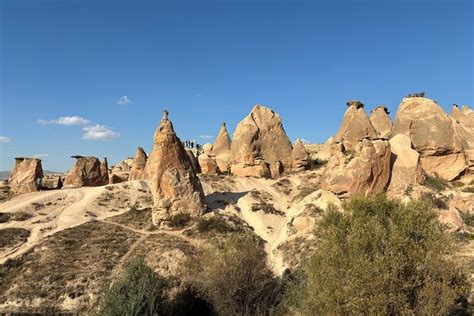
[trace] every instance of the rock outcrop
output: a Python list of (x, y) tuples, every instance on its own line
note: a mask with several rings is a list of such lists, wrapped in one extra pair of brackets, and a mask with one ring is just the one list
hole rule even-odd
[(423, 179), (422, 171), (420, 163), (420, 156), (418, 152), (412, 148), (411, 140), (409, 136), (403, 134), (399, 134), (390, 139), (391, 157), (391, 175), (390, 184), (388, 190), (396, 194), (403, 195), (409, 187), (421, 183)]
[(364, 105), (358, 101), (347, 101), (348, 108), (344, 115), (344, 117), (340, 127), (333, 140), (334, 143), (343, 143), (346, 150), (353, 150), (363, 138), (368, 138), (372, 139), (377, 137), (377, 133), (372, 125), (372, 124), (364, 109)]
[(330, 191), (339, 196), (344, 197), (355, 195), (367, 195), (384, 191), (387, 187), (390, 175), (390, 159), (391, 155), (390, 148), (390, 143), (386, 140), (372, 140), (364, 139), (351, 151), (347, 151), (342, 143), (333, 144), (331, 150), (332, 156), (323, 173), (322, 178), (322, 189)]
[(198, 161), (200, 169), (202, 174), (213, 175), (218, 175), (220, 172), (215, 156), (213, 153), (213, 145), (209, 143), (203, 146), (203, 151), (198, 157)]
[[(281, 119), (279, 115), (270, 109), (261, 105), (255, 105), (250, 114), (239, 123), (234, 133), (231, 145), (232, 166), (231, 171), (234, 175), (241, 176), (254, 176), (258, 177), (270, 175), (275, 178), (283, 172), (291, 169), (292, 163), (291, 157), (292, 151), (292, 145), (283, 127)], [(270, 174), (266, 171), (270, 169)]]
[(231, 156), (231, 140), (227, 131), (226, 127), (226, 123), (222, 123), (220, 130), (216, 139), (213, 145), (212, 153), (215, 157), (216, 162), (218, 167), (221, 172), (227, 172), (230, 170)]
[(193, 151), (188, 149), (186, 152), (187, 154), (194, 171), (196, 174), (201, 173), (201, 170), (199, 165), (198, 160), (194, 152)]
[(411, 97), (403, 99), (398, 109), (392, 135), (404, 134), (409, 136), (414, 149), (420, 154), (421, 166), (424, 172), (431, 176), (438, 176), (449, 181), (453, 180), (460, 176), (466, 168), (466, 161), (461, 140), (455, 131), (452, 121), (440, 106), (433, 100), (421, 97)]
[(295, 171), (301, 171), (305, 170), (309, 168), (311, 164), (311, 158), (303, 143), (302, 143), (301, 139), (297, 139), (297, 140), (293, 146), (292, 153), (292, 170)]
[(145, 169), (145, 175), (151, 179), (151, 185), (154, 202), (152, 214), (153, 223), (157, 225), (166, 220), (172, 215), (179, 213), (189, 213), (194, 216), (198, 216), (203, 214), (205, 209), (204, 200), (204, 193), (199, 179), (196, 175), (186, 152), (180, 140), (175, 133), (172, 123), (168, 118), (168, 112), (164, 111), (160, 124), (155, 133), (153, 149), (149, 156)]
[(144, 178), (144, 174), (147, 161), (147, 156), (143, 148), (141, 147), (137, 147), (135, 155), (133, 159), (129, 179), (132, 180), (140, 180)]
[(454, 105), (451, 114), (456, 133), (460, 137), (467, 161), (470, 172), (474, 174), (474, 111), (467, 106), (463, 106), (460, 111), (457, 105)]
[(383, 106), (379, 106), (371, 111), (370, 121), (375, 129), (378, 137), (383, 138), (390, 138), (393, 125), (391, 120), (388, 114), (389, 114), (387, 107)]
[(36, 182), (37, 178), (43, 178), (43, 171), (41, 161), (40, 159), (19, 157), (20, 158), (15, 158), (15, 165), (9, 178), (10, 192), (14, 194), (21, 194), (26, 193), (33, 192), (37, 191)]
[(101, 163), (96, 157), (90, 157), (92, 156), (85, 157), (77, 155), (70, 158), (76, 158), (76, 162), (72, 169), (69, 171), (65, 179), (64, 184), (65, 187), (99, 186), (109, 184), (108, 173), (105, 169), (105, 162)]

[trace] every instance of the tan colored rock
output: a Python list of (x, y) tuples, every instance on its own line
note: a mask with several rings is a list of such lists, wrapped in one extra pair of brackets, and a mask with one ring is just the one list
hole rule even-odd
[(108, 184), (109, 182), (109, 174), (108, 163), (107, 158), (104, 157), (100, 165), (101, 181), (102, 185)]
[(362, 103), (358, 101), (347, 101), (348, 108), (344, 115), (344, 117), (340, 127), (334, 138), (333, 142), (338, 143), (343, 143), (346, 150), (353, 150), (363, 138), (367, 138), (372, 139), (377, 137), (377, 133), (372, 125), (372, 124), (363, 107)]
[(219, 133), (213, 145), (212, 151), (215, 157), (216, 162), (220, 171), (221, 172), (225, 173), (230, 171), (231, 159), (231, 140), (227, 131), (226, 127), (226, 123), (222, 123)]
[(135, 155), (133, 159), (130, 174), (130, 180), (140, 180), (144, 178), (144, 174), (147, 160), (147, 156), (143, 148), (142, 147), (138, 147), (136, 151)]
[(131, 172), (133, 159), (129, 158), (126, 159), (116, 164), (111, 167), (111, 173), (127, 172), (129, 173)]
[(422, 183), (423, 179), (422, 171), (420, 161), (420, 156), (417, 151), (412, 148), (411, 140), (409, 136), (402, 134), (398, 134), (390, 139), (391, 157), (391, 176), (389, 188), (388, 190), (394, 193), (403, 194), (411, 186)]
[(85, 157), (77, 155), (71, 157), (76, 159), (76, 162), (72, 169), (67, 174), (64, 182), (64, 186), (69, 187), (95, 186), (99, 186), (103, 185), (108, 184), (108, 172), (107, 175), (107, 182), (105, 182), (106, 177), (102, 173), (101, 166), (101, 162), (95, 157)]
[[(279, 166), (283, 166), (283, 171), (290, 170), (292, 165), (291, 155), (292, 151), (292, 145), (283, 127), (280, 116), (270, 109), (261, 105), (256, 104), (250, 114), (239, 123), (234, 133), (231, 148), (232, 164), (239, 166), (230, 168), (241, 174), (247, 174), (251, 176), (260, 176), (263, 174), (267, 174), (264, 169), (272, 168), (270, 175), (277, 175), (281, 173), (277, 170)], [(266, 168), (261, 165), (261, 159), (268, 165)], [(244, 171), (245, 168), (250, 170)]]
[(457, 134), (461, 140), (469, 168), (471, 173), (474, 173), (474, 111), (467, 106), (463, 106), (461, 110), (455, 105), (450, 115), (452, 119), (455, 130)]
[(309, 168), (311, 164), (311, 160), (310, 156), (301, 140), (302, 139), (297, 139), (297, 140), (293, 146), (292, 153), (292, 167), (293, 171), (301, 171), (305, 170)]
[(157, 225), (166, 220), (172, 215), (179, 213), (189, 213), (194, 216), (198, 216), (203, 214), (205, 210), (203, 190), (199, 179), (196, 175), (186, 152), (180, 140), (175, 133), (172, 123), (168, 118), (168, 112), (164, 111), (160, 124), (155, 133), (153, 149), (149, 156), (145, 169), (145, 174), (151, 178), (151, 184), (154, 201), (154, 205), (152, 213), (153, 224)]
[(213, 149), (213, 145), (211, 143), (207, 143), (203, 145), (202, 150), (205, 153), (211, 154)]
[(214, 157), (213, 157), (209, 154), (205, 152), (198, 156), (198, 160), (200, 169), (202, 174), (213, 175), (218, 175), (220, 172), (218, 165)]
[(201, 173), (201, 170), (197, 159), (193, 151), (191, 150), (186, 150), (186, 152), (190, 161), (194, 171), (196, 174)]
[(121, 183), (129, 181), (130, 175), (130, 173), (128, 172), (117, 172), (113, 173), (110, 173), (109, 178), (109, 184), (114, 184)]
[(456, 179), (466, 168), (466, 162), (461, 141), (454, 129), (452, 121), (440, 106), (430, 99), (419, 97), (411, 97), (403, 99), (398, 109), (392, 135), (404, 134), (409, 136), (414, 148), (420, 155), (421, 165), (424, 172), (431, 176), (438, 176), (449, 181)]
[(449, 208), (445, 210), (440, 208), (439, 213), (439, 220), (442, 224), (446, 225), (446, 228), (448, 232), (453, 233), (462, 230), (464, 223), (461, 217), (459, 212), (455, 207), (451, 206), (449, 206)]
[(43, 178), (43, 171), (42, 167), (41, 160), (36, 158), (28, 158), (20, 157), (15, 159), (15, 165), (9, 178), (10, 193), (16, 194), (20, 194), (32, 192), (38, 191), (37, 190), (36, 182), (38, 178)]
[(256, 160), (253, 165), (237, 164), (233, 164), (231, 167), (231, 172), (233, 175), (245, 177), (252, 177), (267, 178), (271, 177), (271, 172), (269, 166), (262, 160)]
[(322, 178), (322, 189), (330, 191), (339, 196), (345, 197), (355, 195), (367, 195), (384, 191), (388, 184), (390, 173), (390, 159), (391, 155), (389, 142), (385, 140), (376, 140), (372, 141), (365, 139), (355, 147), (353, 151), (348, 152), (341, 143), (337, 143), (332, 146), (332, 156), (323, 173)]
[(388, 114), (389, 114), (387, 107), (383, 106), (379, 106), (371, 111), (370, 121), (375, 129), (378, 137), (385, 138), (390, 138), (393, 125), (391, 120)]

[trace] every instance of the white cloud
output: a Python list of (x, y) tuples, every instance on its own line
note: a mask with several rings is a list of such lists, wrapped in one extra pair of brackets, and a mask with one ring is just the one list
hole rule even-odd
[(124, 96), (122, 97), (114, 103), (121, 105), (128, 105), (134, 103), (127, 97), (129, 96)]
[(121, 135), (108, 127), (103, 125), (94, 125), (92, 126), (88, 126), (83, 128), (84, 133), (82, 137), (82, 139), (87, 140), (102, 141), (106, 140), (110, 140), (118, 138)]
[(212, 135), (200, 135), (200, 138), (207, 139), (211, 139), (215, 137)]
[(4, 136), (0, 136), (0, 143), (7, 143), (11, 142), (11, 138)]
[(67, 126), (80, 125), (86, 125), (91, 123), (91, 121), (81, 117), (77, 116), (65, 116), (57, 119), (51, 120), (46, 120), (40, 119), (36, 122), (43, 125), (54, 124)]
[(313, 143), (311, 141), (303, 138), (301, 138), (302, 143), (307, 144)]
[(36, 154), (32, 156), (35, 158), (45, 158), (49, 156), (48, 154), (44, 153), (40, 154)]

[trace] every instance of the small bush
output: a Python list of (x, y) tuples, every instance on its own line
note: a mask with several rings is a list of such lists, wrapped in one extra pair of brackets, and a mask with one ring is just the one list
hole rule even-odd
[(196, 289), (199, 295), (212, 304), (218, 315), (270, 315), (279, 302), (281, 287), (279, 280), (275, 279), (270, 269), (266, 266), (267, 258), (262, 246), (250, 235), (241, 235), (233, 234), (222, 244), (213, 243), (196, 256), (188, 259), (185, 274), (192, 287)]
[(146, 265), (143, 258), (139, 257), (131, 261), (126, 268), (122, 276), (114, 282), (104, 292), (101, 299), (99, 311), (99, 315), (150, 315), (163, 314), (166, 309), (165, 291), (167, 286), (167, 281), (163, 278), (154, 273), (152, 269)]
[(432, 177), (432, 176), (425, 175), (425, 178), (423, 184), (424, 185), (429, 188), (436, 192), (439, 192), (444, 190), (449, 187), (449, 185), (447, 181), (436, 176)]
[(448, 209), (448, 198), (446, 197), (438, 197), (433, 193), (426, 193), (426, 192), (421, 195), (421, 199), (430, 203), (431, 203), (432, 206), (437, 208), (440, 209)]
[(287, 292), (293, 294), (289, 300), (294, 307), (309, 315), (347, 315), (351, 314), (376, 315), (444, 315), (455, 305), (465, 299), (471, 289), (466, 275), (455, 260), (454, 244), (439, 222), (437, 212), (432, 209), (430, 202), (417, 201), (406, 204), (396, 201), (387, 200), (383, 195), (366, 198), (355, 198), (344, 204), (344, 213), (329, 210), (321, 222), (318, 232), (319, 244), (314, 254), (305, 266), (303, 281), (297, 283), (296, 288)]
[(474, 186), (470, 186), (468, 187), (464, 188), (460, 191), (467, 193), (474, 193)]
[(472, 214), (467, 213), (463, 212), (460, 212), (460, 215), (464, 223), (469, 226), (473, 226), (474, 228), (474, 215)]
[(187, 226), (191, 220), (191, 215), (188, 213), (178, 213), (174, 215), (173, 215), (169, 218), (169, 222), (171, 227), (179, 228), (183, 228)]
[(9, 213), (0, 213), (0, 223), (5, 223), (9, 221), (11, 217), (11, 214)]
[(286, 215), (283, 212), (276, 209), (275, 208), (271, 203), (262, 202), (260, 203), (256, 203), (252, 205), (251, 210), (253, 212), (259, 211), (263, 211), (266, 214), (272, 214), (282, 216)]
[(323, 160), (323, 159), (316, 158), (311, 160), (310, 170), (315, 170), (320, 168), (327, 164), (328, 162), (327, 160)]
[(227, 222), (223, 217), (219, 216), (213, 216), (209, 218), (200, 218), (197, 223), (197, 228), (198, 232), (203, 233), (209, 232), (213, 231), (219, 233), (224, 233), (233, 232), (234, 230), (233, 228), (229, 226)]

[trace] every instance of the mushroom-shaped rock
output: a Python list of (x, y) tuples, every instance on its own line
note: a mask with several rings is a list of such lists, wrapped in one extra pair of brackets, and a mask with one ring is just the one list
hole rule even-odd
[(420, 154), (421, 166), (424, 172), (431, 176), (438, 176), (449, 181), (456, 179), (466, 168), (466, 161), (461, 140), (455, 131), (451, 120), (441, 107), (437, 104), (433, 100), (421, 97), (411, 97), (403, 99), (398, 109), (392, 135), (404, 134), (409, 136), (414, 149)]
[(337, 143), (332, 145), (332, 156), (323, 173), (322, 178), (322, 189), (330, 191), (339, 196), (344, 197), (355, 195), (367, 195), (384, 191), (388, 184), (390, 173), (390, 143), (386, 140), (372, 140), (364, 139), (351, 152), (346, 151), (342, 143)]
[[(291, 162), (292, 145), (283, 127), (281, 119), (279, 115), (270, 109), (261, 105), (255, 105), (250, 114), (239, 123), (234, 133), (231, 145), (232, 166), (231, 170), (233, 174), (242, 176), (245, 175), (259, 177), (268, 173), (266, 171), (269, 167), (273, 177), (277, 177), (281, 171), (277, 169), (282, 167), (284, 171), (291, 169), (292, 161)], [(262, 164), (269, 165), (265, 168)]]
[(378, 137), (385, 138), (390, 138), (393, 125), (391, 120), (388, 114), (389, 114), (387, 107), (383, 106), (379, 106), (371, 112), (370, 121), (375, 129)]
[(300, 171), (308, 169), (311, 163), (311, 159), (310, 156), (301, 140), (302, 139), (297, 139), (297, 140), (293, 146), (292, 153), (292, 157), (293, 171)]
[(403, 134), (399, 134), (390, 139), (391, 157), (391, 173), (390, 184), (388, 190), (395, 194), (404, 194), (409, 187), (421, 183), (423, 179), (422, 171), (420, 163), (420, 156), (418, 152), (412, 148), (410, 137)]
[(104, 185), (108, 183), (108, 174), (107, 177), (107, 182), (104, 181), (106, 177), (105, 175), (102, 175), (102, 168), (105, 173), (105, 165), (101, 166), (101, 162), (95, 157), (90, 156), (86, 157), (77, 155), (70, 158), (76, 158), (76, 162), (72, 169), (69, 171), (65, 179), (64, 184), (65, 187), (99, 186)]
[(36, 182), (38, 178), (43, 178), (43, 171), (42, 167), (41, 160), (36, 158), (26, 158), (20, 157), (15, 159), (15, 165), (9, 178), (10, 191), (14, 194), (20, 194), (32, 192), (37, 191)]
[(144, 178), (144, 173), (147, 161), (147, 156), (143, 148), (139, 146), (136, 150), (136, 152), (132, 162), (130, 177), (130, 180), (140, 180)]
[(346, 150), (353, 150), (362, 139), (367, 138), (377, 138), (377, 133), (365, 111), (361, 102), (357, 101), (347, 101), (348, 107), (345, 113), (340, 127), (333, 141), (337, 143), (343, 143)]
[(214, 154), (216, 162), (220, 171), (225, 172), (229, 171), (230, 167), (231, 159), (231, 140), (227, 131), (226, 127), (226, 123), (222, 123), (219, 133), (213, 145), (212, 153)]
[(460, 110), (457, 106), (454, 106), (450, 116), (452, 118), (456, 133), (460, 137), (461, 141), (465, 154), (470, 172), (474, 173), (474, 111), (467, 106), (463, 106)]
[(190, 213), (191, 215), (198, 216), (203, 214), (205, 209), (204, 202), (204, 193), (199, 179), (195, 173), (187, 153), (175, 132), (172, 123), (168, 118), (168, 112), (164, 111), (162, 120), (154, 135), (154, 142), (153, 149), (149, 156), (145, 169), (146, 176), (151, 179), (151, 187), (154, 200), (154, 204), (152, 214), (153, 224), (157, 225), (161, 222), (168, 219), (172, 215), (179, 213)]

